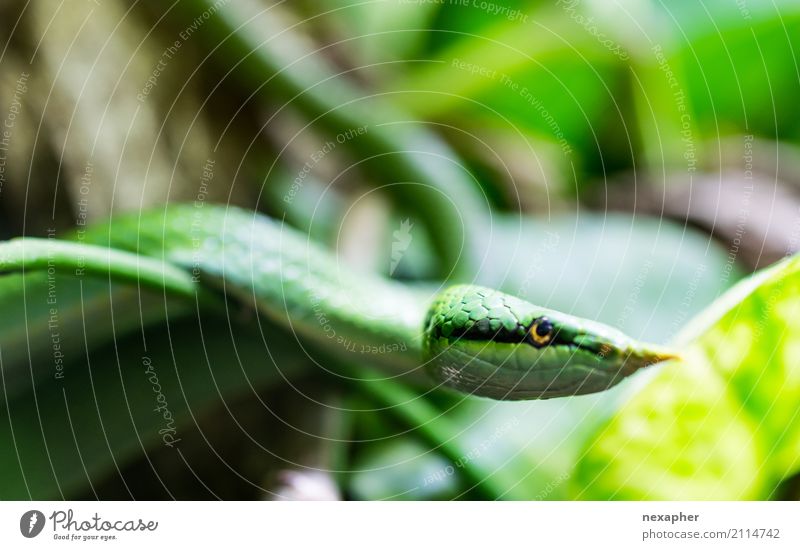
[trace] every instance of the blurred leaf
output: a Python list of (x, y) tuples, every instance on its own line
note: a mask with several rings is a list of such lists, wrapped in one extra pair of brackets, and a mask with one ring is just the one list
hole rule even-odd
[[(181, 440), (181, 434), (200, 429), (195, 419), (210, 407), (294, 374), (303, 363), (291, 348), (292, 340), (268, 326), (262, 334), (254, 325), (207, 317), (156, 323), (139, 333), (133, 332), (102, 347), (81, 349), (80, 342), (100, 326), (118, 326), (130, 311), (108, 308), (93, 309), (90, 318), (82, 315), (75, 321), (70, 335), (64, 326), (62, 336), (73, 351), (65, 361), (62, 379), (53, 377), (54, 365), (46, 360), (31, 364), (33, 369), (45, 371), (34, 388), (29, 378), (0, 411), (0, 441), (7, 442), (0, 449), (0, 467), (3, 472), (0, 499), (38, 499), (75, 498), (112, 474), (119, 476), (118, 484), (136, 483), (121, 477), (121, 468), (135, 459), (147, 460), (149, 449), (159, 445), (167, 445), (166, 434)], [(30, 348), (53, 349), (49, 333), (25, 341)], [(184, 456), (185, 469), (180, 476), (192, 476), (191, 463), (200, 456)], [(169, 492), (170, 478), (153, 470)], [(180, 441), (175, 441), (170, 450), (181, 453)], [(155, 296), (141, 295), (142, 300), (160, 301)], [(161, 405), (160, 394), (167, 406), (164, 411), (155, 410)], [(7, 365), (3, 360), (4, 383)], [(135, 486), (127, 491), (135, 496)], [(271, 357), (279, 358), (276, 366)]]
[(577, 464), (571, 486), (573, 497), (585, 499), (664, 499), (668, 500), (705, 499), (716, 500), (757, 498), (763, 489), (763, 454), (754, 435), (754, 424), (741, 413), (740, 406), (726, 391), (722, 383), (706, 365), (671, 364), (644, 390), (631, 400), (599, 434)]
[(794, 256), (738, 284), (688, 326), (678, 340), (685, 348), (685, 360), (667, 366), (596, 435), (577, 467), (573, 492), (582, 498), (733, 499), (774, 497), (778, 482), (800, 468), (800, 369), (800, 326), (796, 321), (800, 316), (800, 258)]
[(432, 451), (418, 439), (411, 437), (396, 437), (374, 444), (359, 454), (351, 467), (353, 472), (350, 477), (349, 490), (354, 498), (360, 500), (446, 500), (456, 498), (463, 490), (459, 473), (455, 469), (452, 462), (439, 453)]
[(695, 115), (705, 135), (715, 136), (720, 132), (750, 132), (772, 137), (800, 139), (800, 123), (795, 116), (796, 100), (800, 91), (796, 53), (800, 47), (800, 14), (778, 16), (762, 21), (753, 21), (751, 25), (724, 29), (698, 38), (690, 43), (683, 43), (676, 55), (678, 64), (684, 67), (687, 87)]
[(794, 256), (758, 273), (733, 289), (692, 324), (682, 336), (689, 341), (694, 334), (700, 335), (690, 345), (691, 358), (706, 361), (725, 383), (727, 390), (742, 407), (742, 412), (750, 416), (765, 446), (766, 459), (774, 474), (781, 478), (792, 474), (800, 469), (800, 321), (800, 256)]
[(614, 326), (639, 339), (665, 344), (696, 314), (713, 301), (742, 275), (724, 251), (710, 243), (708, 236), (673, 223), (644, 216), (619, 213), (593, 213), (580, 209), (577, 214), (554, 215), (549, 219), (498, 217), (493, 227), (497, 244), (476, 280), (480, 284), (498, 288), (536, 303), (575, 315), (598, 320)]
[(464, 36), (399, 82), (389, 82), (384, 89), (411, 91), (397, 96), (396, 101), (420, 116), (441, 118), (467, 115), (467, 120), (478, 118), (479, 126), (487, 124), (509, 130), (518, 124), (556, 142), (564, 138), (571, 143), (577, 142), (588, 147), (594, 145), (593, 127), (609, 108), (613, 109), (613, 91), (618, 81), (613, 56), (591, 35), (578, 28), (560, 12), (552, 11), (538, 13), (528, 22), (501, 20), (489, 26), (478, 36)]
[[(321, 13), (329, 15), (319, 22), (321, 27), (331, 27), (340, 33), (345, 41), (342, 45), (355, 60), (361, 64), (378, 63), (378, 67), (366, 67), (367, 70), (384, 69), (380, 64), (395, 61), (400, 61), (417, 54), (428, 37), (431, 20), (442, 6), (436, 2), (424, 2), (380, 1), (365, 2), (361, 0), (302, 0), (295, 3), (301, 4), (305, 14), (314, 19), (319, 18)], [(386, 69), (393, 71), (398, 69), (390, 64)], [(360, 71), (366, 68), (360, 65)]]
[[(538, 2), (531, 0), (506, 0), (500, 4), (487, 3), (483, 5), (472, 1), (455, 0), (440, 3), (432, 22), (428, 40), (428, 49), (432, 51), (440, 51), (461, 40), (485, 34), (487, 28), (498, 22), (508, 21), (527, 22), (529, 17), (536, 9)], [(491, 10), (497, 10), (494, 14)]]
[[(166, 307), (176, 319), (190, 311), (190, 299), (203, 296), (189, 274), (173, 266), (146, 257), (106, 248), (53, 239), (20, 238), (0, 243), (0, 304), (4, 312), (0, 325), (0, 355), (4, 385), (2, 400), (8, 400), (29, 378), (37, 381), (42, 377), (62, 378), (65, 363), (81, 353), (82, 348), (90, 349), (164, 317)], [(114, 308), (121, 313), (114, 323), (102, 324), (87, 331), (83, 319)], [(111, 284), (112, 280), (127, 281), (131, 286)], [(159, 289), (163, 292), (141, 292), (142, 288)]]
[[(161, 441), (171, 429), (184, 431), (197, 414), (214, 404), (287, 375), (306, 362), (291, 340), (271, 324), (243, 326), (208, 315), (183, 321), (189, 312), (211, 303), (195, 289), (189, 274), (173, 266), (120, 251), (56, 240), (21, 239), (0, 243), (0, 265), (5, 273), (0, 279), (0, 300), (4, 313), (0, 326), (0, 385), (5, 406), (0, 409), (0, 441), (7, 442), (0, 450), (0, 499), (47, 499), (72, 497)], [(168, 414), (157, 410), (162, 396), (169, 403)], [(136, 286), (119, 284), (115, 281), (136, 281)], [(280, 357), (280, 365), (275, 365), (270, 357)]]
[[(671, 92), (686, 90), (694, 132), (700, 133), (694, 139), (737, 133), (755, 133), (770, 138), (800, 138), (800, 126), (794, 113), (800, 82), (796, 53), (800, 47), (800, 5), (794, 1), (763, 2), (729, 2), (716, 0), (700, 4), (680, 3), (659, 4), (658, 9), (669, 13), (658, 13), (657, 20), (672, 37), (661, 43), (650, 43), (651, 47), (662, 46), (666, 55), (664, 70), (673, 70), (678, 82)], [(674, 126), (680, 123), (677, 111), (658, 112), (658, 123)], [(661, 85), (668, 79), (664, 73), (645, 83), (647, 90)], [(709, 155), (716, 155), (716, 151), (709, 151)]]
[[(0, 318), (0, 355), (4, 390), (0, 398), (0, 402), (10, 400), (26, 390), (30, 391), (31, 378), (36, 381), (51, 380), (72, 362), (79, 362), (85, 358), (86, 349), (94, 349), (112, 340), (160, 321), (167, 314), (175, 321), (190, 312), (190, 303), (153, 292), (138, 292), (134, 287), (114, 284), (91, 277), (83, 278), (67, 277), (61, 272), (49, 278), (46, 273), (29, 273), (25, 275), (7, 275), (0, 277), (0, 307), (4, 313)], [(104, 311), (117, 311), (113, 324), (90, 321), (88, 326), (84, 324), (86, 319), (93, 320)]]

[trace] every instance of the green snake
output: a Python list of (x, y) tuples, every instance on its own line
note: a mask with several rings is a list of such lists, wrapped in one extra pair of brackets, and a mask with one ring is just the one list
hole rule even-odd
[(633, 340), (614, 328), (535, 305), (497, 290), (466, 284), (422, 287), (352, 270), (326, 249), (309, 241), (307, 236), (261, 214), (232, 207), (194, 203), (124, 216), (76, 235), (77, 242), (24, 238), (5, 242), (0, 249), (0, 267), (3, 271), (47, 265), (51, 263), (187, 293), (213, 288), (257, 309), (262, 314), (301, 338), (347, 359), (358, 361), (368, 354), (370, 363), (382, 365), (391, 375), (420, 374), (428, 380), (473, 395), (504, 400), (542, 399), (604, 391), (643, 367), (676, 357), (668, 350)]

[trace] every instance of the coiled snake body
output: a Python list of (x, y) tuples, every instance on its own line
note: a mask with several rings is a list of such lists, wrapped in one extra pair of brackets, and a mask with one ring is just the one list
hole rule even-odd
[[(643, 367), (675, 357), (665, 349), (635, 341), (611, 327), (538, 306), (499, 291), (473, 285), (444, 286), (433, 291), (355, 271), (340, 263), (335, 255), (309, 241), (305, 235), (257, 213), (236, 208), (199, 204), (181, 205), (115, 218), (109, 225), (94, 228), (81, 235), (82, 244), (61, 243), (60, 259), (131, 280), (142, 281), (152, 261), (162, 267), (164, 278), (188, 276), (200, 286), (213, 285), (258, 309), (272, 320), (303, 337), (341, 354), (367, 350), (375, 362), (399, 372), (424, 371), (434, 381), (473, 395), (508, 400), (539, 399), (604, 391)], [(4, 243), (3, 270), (11, 269), (9, 247), (21, 247), (28, 266), (52, 257), (59, 241), (24, 238)]]

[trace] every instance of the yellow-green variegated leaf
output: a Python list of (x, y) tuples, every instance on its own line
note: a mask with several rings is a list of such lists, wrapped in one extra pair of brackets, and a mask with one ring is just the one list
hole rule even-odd
[(721, 499), (749, 499), (774, 497), (778, 483), (798, 470), (800, 453), (800, 256), (785, 260), (738, 284), (695, 319), (677, 340), (685, 360), (669, 363), (606, 424), (590, 442), (572, 477), (573, 496), (580, 498)]

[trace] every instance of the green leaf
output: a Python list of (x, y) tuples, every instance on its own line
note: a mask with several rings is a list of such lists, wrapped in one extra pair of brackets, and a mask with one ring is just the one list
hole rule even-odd
[[(174, 426), (179, 434), (199, 429), (196, 418), (209, 408), (246, 392), (260, 389), (294, 373), (308, 363), (296, 342), (271, 324), (253, 325), (215, 316), (213, 306), (192, 318), (188, 315), (202, 306), (218, 305), (196, 289), (189, 274), (162, 262), (115, 250), (60, 241), (26, 239), (0, 244), (0, 265), (7, 274), (0, 276), (0, 442), (0, 499), (35, 499), (78, 498), (116, 472), (124, 485), (120, 469), (138, 458), (147, 458), (156, 445), (165, 444), (160, 431)], [(170, 421), (154, 409), (158, 406), (156, 386), (169, 404)], [(184, 476), (191, 476), (192, 456), (186, 458)], [(168, 488), (170, 475), (155, 471)], [(150, 363), (156, 374), (146, 371)], [(170, 450), (180, 452), (180, 443)], [(116, 283), (136, 281), (138, 285)]]
[(668, 364), (596, 434), (576, 468), (572, 495), (583, 498), (725, 499), (771, 498), (781, 480), (799, 470), (800, 460), (800, 323), (800, 256), (786, 260), (739, 283), (685, 328), (677, 340), (683, 351), (684, 361)]
[[(40, 383), (0, 409), (0, 440), (5, 443), (0, 449), (0, 499), (38, 499), (73, 498), (91, 491), (93, 486), (113, 475), (123, 484), (122, 468), (135, 460), (147, 460), (158, 446), (168, 445), (171, 452), (181, 453), (181, 439), (203, 428), (198, 422), (206, 410), (222, 403), (229, 403), (245, 393), (260, 390), (298, 372), (303, 364), (302, 357), (284, 346), (290, 340), (278, 332), (261, 335), (255, 327), (230, 324), (228, 320), (211, 317), (156, 324), (146, 331), (86, 353), (74, 363), (67, 365), (64, 378)], [(205, 453), (201, 456), (184, 455), (185, 469), (181, 472), (161, 472), (152, 464), (154, 475), (161, 477), (166, 490), (182, 476), (192, 476), (192, 462), (209, 458)], [(104, 316), (94, 317), (93, 322), (111, 322), (107, 311)], [(270, 352), (281, 358), (279, 368), (272, 363)], [(160, 405), (160, 394), (167, 406), (163, 411), (154, 410)]]
[(479, 35), (452, 35), (460, 39), (428, 61), (383, 86), (384, 90), (405, 90), (394, 98), (396, 103), (420, 116), (438, 118), (448, 117), (474, 123), (476, 128), (495, 127), (505, 131), (517, 124), (557, 143), (564, 139), (570, 142), (578, 141), (589, 147), (596, 147), (597, 123), (605, 113), (615, 110), (612, 91), (619, 80), (617, 72), (618, 60), (592, 37), (555, 9), (535, 14), (535, 19), (527, 24), (501, 19), (485, 27)]

